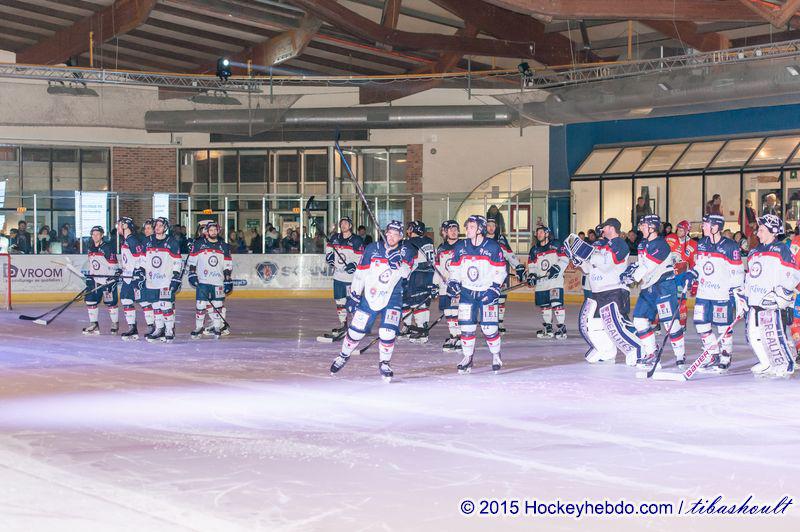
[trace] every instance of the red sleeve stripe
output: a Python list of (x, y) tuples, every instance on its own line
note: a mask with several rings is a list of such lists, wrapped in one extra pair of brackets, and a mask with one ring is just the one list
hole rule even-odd
[(603, 250), (609, 252), (611, 256), (614, 263), (616, 264), (620, 264), (625, 262), (625, 259), (618, 260), (616, 254), (613, 249), (609, 246), (603, 245), (599, 246), (595, 246), (597, 250)]
[(780, 261), (781, 265), (794, 269), (798, 269), (798, 265), (797, 265), (792, 262), (786, 262), (783, 258), (780, 253), (774, 252), (758, 252), (753, 255), (755, 256), (765, 256), (777, 258)]
[(726, 255), (722, 253), (703, 251), (695, 253), (697, 258), (703, 257), (707, 257), (720, 258), (733, 265), (741, 265), (742, 263), (741, 259), (737, 260), (732, 259)]

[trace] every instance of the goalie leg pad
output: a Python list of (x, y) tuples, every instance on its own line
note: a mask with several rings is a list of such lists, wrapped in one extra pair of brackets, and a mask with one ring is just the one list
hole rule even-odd
[(615, 301), (601, 308), (600, 313), (600, 317), (603, 327), (610, 338), (617, 348), (625, 354), (626, 360), (626, 364), (634, 366), (641, 357), (642, 351), (642, 345), (634, 332), (630, 322), (628, 322), (620, 315), (619, 308)]
[(791, 348), (785, 334), (781, 311), (772, 309), (758, 310), (758, 324), (761, 330), (761, 339), (774, 373), (777, 375), (782, 376), (793, 373), (795, 354)]

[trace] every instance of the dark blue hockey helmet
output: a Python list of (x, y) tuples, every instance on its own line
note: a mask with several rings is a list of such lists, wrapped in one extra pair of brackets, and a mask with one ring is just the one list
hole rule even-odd
[(339, 221), (339, 223), (340, 225), (342, 221), (345, 221), (349, 223), (352, 230), (353, 226), (353, 222), (351, 217), (347, 216), (342, 216)]
[(425, 233), (426, 228), (424, 222), (417, 220), (413, 220), (408, 223), (407, 228), (411, 233), (416, 235), (423, 236)]
[(703, 216), (703, 223), (709, 223), (711, 227), (717, 227), (720, 232), (723, 229), (725, 224), (725, 220), (723, 216), (715, 214), (712, 214)]
[(648, 214), (650, 215), (645, 215), (640, 218), (639, 222), (640, 226), (642, 224), (652, 227), (655, 232), (660, 231), (662, 222), (660, 217), (656, 214)]
[(784, 233), (784, 225), (782, 220), (779, 216), (772, 214), (765, 214), (757, 219), (757, 223), (761, 226), (765, 226), (771, 234), (778, 235)]
[(446, 220), (442, 222), (441, 227), (442, 230), (447, 230), (452, 227), (454, 227), (460, 230), (460, 226), (458, 222), (455, 220), (450, 219), (452, 220)]
[(169, 232), (170, 228), (170, 223), (168, 219), (164, 217), (159, 217), (154, 220), (153, 228), (156, 224), (160, 222), (163, 225), (165, 229), (165, 233)]
[(98, 231), (102, 234), (104, 234), (104, 229), (102, 226), (96, 225), (97, 226), (93, 226), (90, 231), (90, 234), (96, 231)]
[(136, 233), (136, 227), (134, 222), (132, 218), (123, 216), (123, 217), (118, 218), (117, 223), (121, 224), (129, 229), (132, 233)]
[(221, 232), (221, 227), (218, 222), (212, 220), (207, 222), (204, 227), (205, 231), (207, 232), (209, 228), (213, 226), (217, 228), (218, 234)]
[(487, 221), (485, 217), (481, 215), (472, 215), (468, 217), (465, 226), (471, 222), (477, 223), (478, 232), (482, 235), (486, 235), (487, 231)]
[(385, 233), (391, 230), (396, 231), (402, 236), (403, 234), (403, 223), (397, 220), (391, 220), (387, 225), (385, 229)]
[(149, 226), (152, 228), (154, 228), (155, 224), (155, 220), (152, 218), (147, 218), (143, 224), (143, 228), (145, 226)]

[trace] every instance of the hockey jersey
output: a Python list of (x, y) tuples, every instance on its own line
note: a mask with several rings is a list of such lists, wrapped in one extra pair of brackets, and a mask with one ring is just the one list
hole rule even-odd
[(507, 264), (510, 268), (515, 268), (520, 265), (520, 263), (516, 255), (512, 250), (508, 241), (505, 235), (500, 234), (496, 234), (493, 238), (499, 245), (502, 251), (504, 259), (506, 260)]
[(171, 236), (162, 239), (152, 236), (146, 243), (143, 265), (146, 275), (146, 289), (158, 289), (162, 291), (169, 289), (173, 273), (182, 273), (183, 266), (181, 258), (179, 242)]
[(436, 265), (437, 269), (445, 278), (441, 279), (439, 275), (436, 276), (434, 282), (438, 284), (439, 288), (439, 295), (442, 296), (446, 295), (447, 291), (447, 284), (452, 276), (451, 265), (454, 255), (456, 246), (460, 240), (456, 240), (453, 244), (445, 240), (437, 249), (436, 254)]
[(325, 251), (326, 255), (333, 255), (333, 263), (334, 271), (333, 276), (334, 280), (351, 284), (354, 274), (347, 273), (345, 269), (346, 264), (351, 263), (358, 265), (362, 258), (364, 251), (364, 244), (362, 238), (356, 234), (352, 234), (346, 238), (341, 233), (337, 233), (328, 240), (325, 247)]
[(698, 284), (697, 297), (708, 300), (721, 301), (729, 299), (731, 289), (742, 285), (744, 278), (744, 267), (738, 245), (731, 239), (724, 237), (717, 243), (712, 242), (711, 237), (704, 237), (698, 242), (694, 269), (698, 275)]
[(638, 265), (632, 274), (635, 281), (640, 283), (640, 288), (645, 289), (650, 287), (660, 281), (670, 280), (674, 279), (674, 257), (670, 248), (665, 239), (659, 236), (652, 240), (643, 239), (638, 246)]
[(233, 263), (231, 253), (230, 245), (222, 241), (218, 240), (212, 242), (207, 237), (194, 241), (187, 262), (187, 266), (194, 266), (196, 269), (197, 279), (199, 283), (217, 286), (223, 286), (226, 271), (232, 271)]
[(620, 276), (627, 267), (627, 260), (630, 254), (628, 246), (622, 238), (616, 237), (610, 240), (601, 238), (592, 243), (594, 249), (588, 261), (581, 263), (580, 268), (586, 274), (587, 284), (585, 288), (593, 292), (603, 292), (616, 289), (629, 289), (620, 280)]
[(409, 276), (414, 262), (415, 252), (401, 241), (394, 249), (388, 249), (384, 240), (380, 240), (367, 245), (352, 281), (351, 292), (358, 294), (363, 293), (370, 308), (376, 312), (384, 309), (393, 295), (398, 295), (402, 290), (401, 280)]
[[(562, 243), (556, 240), (551, 240), (544, 244), (537, 243), (530, 249), (527, 269), (529, 274), (535, 274), (538, 279), (535, 286), (535, 291), (546, 291), (552, 289), (563, 288), (564, 284), (564, 273), (569, 261)], [(554, 265), (558, 265), (561, 271), (558, 276), (552, 279), (548, 279), (548, 272)]]
[(109, 280), (106, 276), (111, 276), (116, 275), (119, 271), (119, 266), (116, 254), (113, 247), (110, 242), (102, 241), (99, 245), (95, 245), (94, 241), (90, 240), (88, 251), (88, 265), (89, 273), (96, 277), (92, 277), (97, 285), (106, 284)]
[(791, 251), (784, 243), (774, 242), (770, 244), (760, 244), (751, 250), (748, 256), (748, 269), (745, 279), (745, 292), (749, 306), (761, 306), (764, 298), (779, 286), (792, 292), (800, 279), (800, 271), (792, 259)]
[(120, 258), (123, 281), (126, 285), (132, 282), (131, 277), (135, 269), (140, 267), (142, 259), (144, 255), (144, 248), (136, 235), (131, 234), (121, 243), (120, 250)]
[(452, 280), (459, 282), (462, 288), (476, 292), (484, 292), (494, 284), (501, 287), (507, 276), (506, 263), (499, 245), (494, 239), (484, 238), (480, 244), (475, 245), (468, 239), (461, 240), (455, 244), (451, 268)]
[(698, 250), (698, 243), (687, 236), (683, 241), (674, 233), (670, 233), (665, 239), (674, 255), (674, 260), (677, 262), (685, 262), (688, 264), (688, 268), (694, 268), (696, 259), (696, 254)]
[(436, 255), (434, 245), (432, 240), (425, 236), (414, 236), (404, 241), (411, 250), (415, 250), (416, 254), (413, 267), (411, 272), (429, 273), (434, 271), (435, 255)]

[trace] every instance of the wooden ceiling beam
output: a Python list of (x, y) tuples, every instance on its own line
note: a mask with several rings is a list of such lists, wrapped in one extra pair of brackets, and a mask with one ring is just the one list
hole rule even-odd
[(384, 0), (384, 6), (382, 12), (380, 24), (384, 27), (390, 29), (396, 29), (400, 14), (402, 0)]
[(50, 64), (61, 63), (74, 56), (80, 55), (89, 50), (89, 33), (94, 32), (94, 42), (102, 43), (127, 32), (139, 26), (147, 19), (157, 0), (116, 0), (114, 3), (87, 17), (80, 19), (71, 26), (63, 28), (57, 31), (50, 37), (41, 40), (35, 44), (17, 53), (17, 59), (18, 63), (39, 64)]
[(783, 28), (796, 14), (800, 6), (800, 0), (788, 0), (781, 6), (776, 6), (772, 9), (762, 2), (747, 0), (739, 0), (741, 4), (748, 8), (753, 12), (757, 14), (777, 28)]
[(719, 33), (710, 32), (702, 34), (698, 33), (698, 28), (695, 23), (687, 21), (643, 20), (640, 22), (664, 35), (671, 37), (700, 51), (707, 52), (726, 49), (731, 47), (731, 41), (725, 36)]
[(314, 14), (324, 21), (349, 33), (371, 42), (377, 42), (397, 48), (412, 50), (424, 50), (442, 52), (459, 52), (463, 54), (502, 57), (531, 58), (534, 42), (515, 42), (506, 40), (484, 39), (459, 36), (449, 36), (437, 34), (409, 32), (397, 30), (390, 30), (351, 10), (332, 0), (291, 0), (292, 3)]

